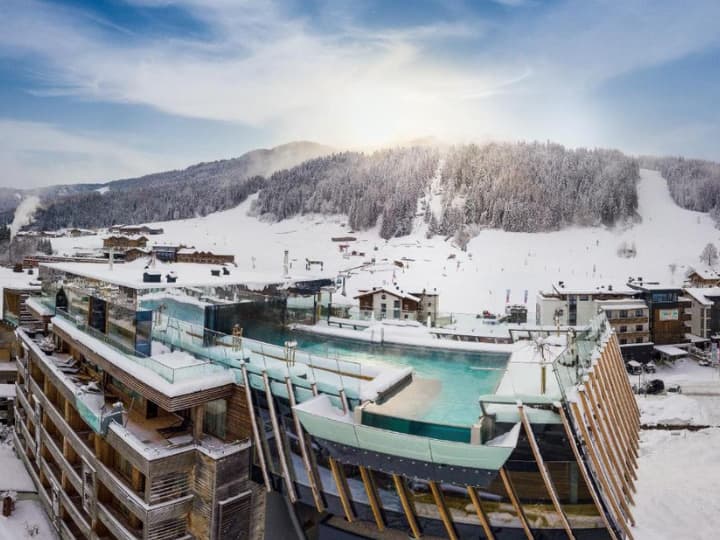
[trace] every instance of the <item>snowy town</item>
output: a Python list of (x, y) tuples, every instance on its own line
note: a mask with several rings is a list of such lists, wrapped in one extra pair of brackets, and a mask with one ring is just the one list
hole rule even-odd
[(720, 536), (720, 149), (720, 41), (718, 0), (428, 0), (0, 0), (0, 540), (712, 540)]
[[(82, 538), (280, 537), (300, 529), (366, 537), (398, 528), (417, 538), (657, 538), (663, 500), (718, 436), (720, 303), (717, 247), (707, 242), (683, 263), (671, 261), (652, 276), (641, 256), (580, 261), (556, 277), (552, 271), (537, 272), (548, 281), (520, 290), (511, 277), (497, 289), (461, 304), (452, 298), (471, 284), (464, 274), (478, 258), (477, 238), (463, 248), (452, 241), (415, 239), (378, 246), (332, 220), (321, 226), (328, 230), (324, 257), (289, 234), (256, 230), (282, 239), (272, 254), (247, 245), (273, 245), (270, 239), (200, 242), (215, 224), (202, 219), (180, 225), (168, 223), (78, 231), (20, 231), (16, 236), (50, 238), (51, 250), (26, 254), (21, 261), (1, 268), (2, 300), (2, 461), (10, 475), (3, 492), (3, 520), (17, 536)], [(665, 208), (698, 226), (695, 216), (674, 206), (653, 174), (644, 171), (640, 204)], [(440, 261), (409, 256), (424, 249), (445, 250)], [(490, 267), (477, 275), (497, 283), (502, 270)], [(291, 502), (300, 524), (277, 501)]]

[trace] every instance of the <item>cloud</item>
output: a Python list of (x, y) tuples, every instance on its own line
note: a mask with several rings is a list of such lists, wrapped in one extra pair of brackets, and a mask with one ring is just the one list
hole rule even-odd
[(49, 124), (5, 119), (0, 119), (0, 185), (28, 188), (60, 183), (70, 183), (104, 181), (121, 177), (130, 177), (159, 170), (169, 165), (166, 160), (123, 145), (111, 142), (92, 134), (72, 134)]
[[(177, 6), (208, 28), (198, 37), (192, 34), (157, 37), (143, 36), (77, 9), (26, 0), (6, 0), (0, 7), (0, 54), (28, 62), (38, 77), (33, 93), (148, 106), (172, 115), (235, 123), (269, 130), (280, 143), (294, 138), (313, 139), (336, 145), (374, 144), (432, 134), (451, 141), (484, 137), (557, 139), (572, 145), (614, 144), (601, 138), (603, 118), (593, 106), (592, 89), (618, 75), (676, 59), (719, 43), (715, 21), (720, 19), (719, 1), (689, 2), (629, 0), (543, 3), (501, 0), (503, 4), (522, 5), (530, 15), (499, 20), (461, 8), (455, 19), (396, 27), (371, 26), (330, 2), (321, 15), (322, 23), (286, 9), (282, 4), (249, 0), (130, 0), (132, 5), (146, 7)], [(129, 169), (143, 170), (153, 159), (126, 147), (121, 153), (131, 155), (131, 167), (115, 156), (116, 178)], [(86, 170), (68, 159), (68, 169), (88, 180), (111, 168), (101, 160), (91, 160)], [(37, 166), (16, 157), (10, 166)], [(101, 156), (112, 152), (108, 147), (96, 149)]]

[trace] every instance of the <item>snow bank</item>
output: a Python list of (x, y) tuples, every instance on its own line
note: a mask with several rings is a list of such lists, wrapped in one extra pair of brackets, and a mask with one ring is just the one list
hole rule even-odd
[(641, 412), (641, 423), (645, 425), (698, 425), (703, 426), (709, 424), (708, 416), (702, 404), (696, 399), (680, 394), (675, 395), (638, 397), (637, 401)]
[(682, 539), (708, 539), (717, 537), (720, 526), (720, 454), (717, 450), (720, 446), (720, 429), (712, 428), (695, 432), (651, 430), (641, 432), (641, 440), (636, 499), (636, 505), (633, 511), (638, 525), (632, 530), (636, 540)]

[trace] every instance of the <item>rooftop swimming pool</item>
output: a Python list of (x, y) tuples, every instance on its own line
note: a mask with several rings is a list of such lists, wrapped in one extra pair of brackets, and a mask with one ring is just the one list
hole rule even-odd
[[(372, 410), (378, 413), (403, 418), (410, 418), (423, 422), (467, 426), (474, 424), (480, 415), (478, 397), (483, 394), (494, 393), (502, 378), (509, 358), (509, 353), (452, 351), (381, 344), (373, 344), (338, 338), (321, 337), (287, 330), (275, 325), (259, 323), (243, 324), (244, 335), (249, 338), (282, 346), (287, 341), (296, 341), (298, 349), (315, 355), (353, 361), (363, 364), (385, 364), (414, 368), (416, 381), (386, 404)], [(203, 310), (198, 306), (164, 299), (166, 315), (196, 324), (203, 324)], [(143, 301), (143, 307), (147, 309), (157, 309), (156, 301)]]

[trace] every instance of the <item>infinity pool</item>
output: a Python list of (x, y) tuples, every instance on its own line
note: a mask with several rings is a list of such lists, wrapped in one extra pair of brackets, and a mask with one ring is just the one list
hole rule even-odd
[[(355, 361), (364, 364), (371, 363), (413, 367), (417, 381), (375, 412), (412, 418), (424, 422), (469, 426), (476, 422), (480, 414), (478, 397), (495, 391), (502, 377), (509, 358), (509, 353), (447, 351), (421, 348), (374, 344), (338, 338), (321, 337), (287, 330), (272, 325), (259, 323), (245, 323), (242, 328), (246, 337), (282, 346), (288, 340), (297, 341), (298, 349), (321, 356)], [(203, 322), (202, 309), (194, 305), (164, 300), (167, 315), (197, 324)], [(157, 307), (154, 302), (143, 301), (143, 306), (150, 310)]]

